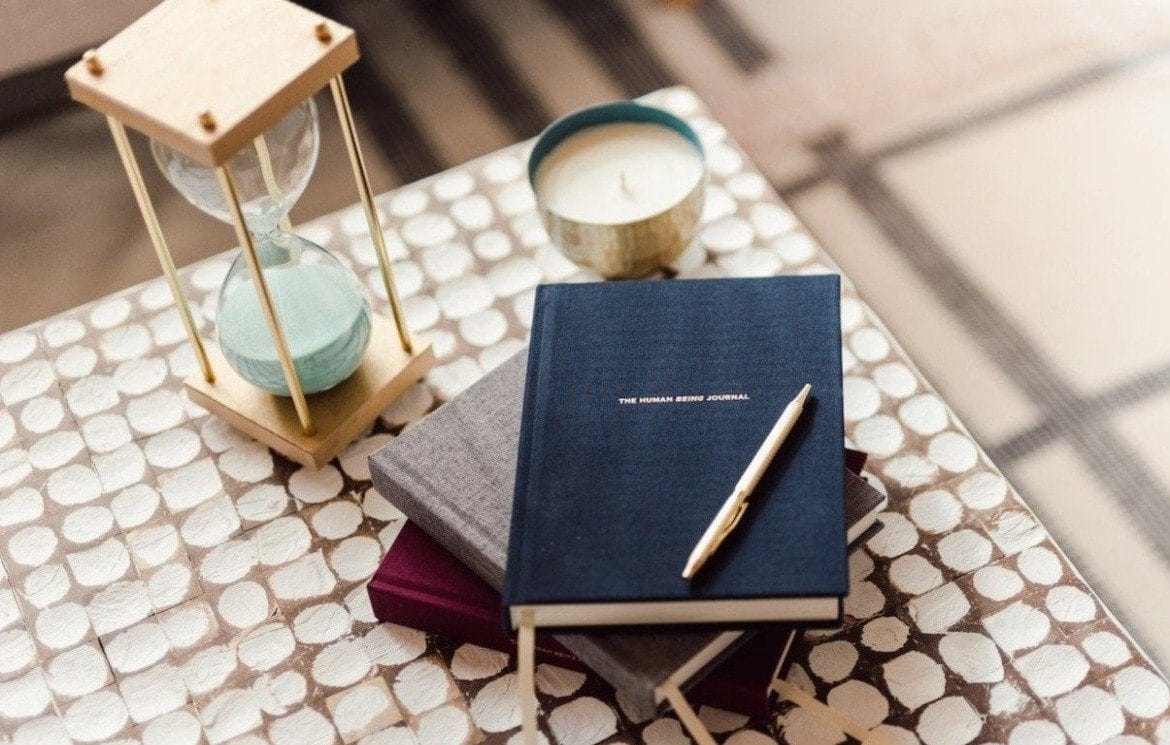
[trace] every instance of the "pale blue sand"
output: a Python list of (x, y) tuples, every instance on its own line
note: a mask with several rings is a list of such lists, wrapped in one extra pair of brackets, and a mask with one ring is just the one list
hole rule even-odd
[[(351, 273), (326, 254), (325, 263), (288, 263), (267, 268), (264, 273), (304, 391), (312, 393), (329, 389), (348, 377), (359, 366), (370, 337), (371, 321), (369, 304), (356, 286)], [(272, 393), (287, 396), (289, 391), (271, 335), (255, 289), (240, 257), (225, 282), (217, 322), (220, 347), (232, 367), (245, 379)], [(229, 279), (239, 272), (243, 273), (238, 282)]]

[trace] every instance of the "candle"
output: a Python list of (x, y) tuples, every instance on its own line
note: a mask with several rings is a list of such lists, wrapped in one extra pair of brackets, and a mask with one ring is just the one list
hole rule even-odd
[(693, 129), (678, 117), (656, 108), (632, 102), (615, 102), (582, 109), (555, 122), (538, 137), (529, 160), (529, 177), (543, 221), (551, 239), (573, 260), (593, 268), (606, 277), (635, 277), (650, 274), (673, 261), (682, 252), (693, 235), (701, 211), (705, 181), (703, 148)]
[(582, 222), (605, 224), (623, 224), (645, 219), (676, 206), (697, 186), (705, 173), (701, 157), (692, 144), (675, 130), (654, 123), (636, 122), (618, 122), (593, 126), (573, 133), (555, 147), (538, 166), (534, 189), (543, 206), (564, 218)]

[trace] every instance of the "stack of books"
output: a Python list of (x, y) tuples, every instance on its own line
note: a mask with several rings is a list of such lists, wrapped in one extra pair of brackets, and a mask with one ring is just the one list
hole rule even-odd
[[(871, 526), (885, 498), (857, 475), (865, 457), (843, 451), (838, 277), (817, 277), (550, 285), (538, 289), (530, 348), (408, 430), (369, 458), (375, 486), (410, 518), (368, 588), (378, 617), (493, 648), (512, 649), (512, 630), (524, 623), (557, 632), (537, 637), (537, 654), (548, 663), (592, 670), (616, 686), (633, 718), (650, 718), (673, 690), (687, 689), (691, 701), (761, 716), (767, 713), (769, 685), (783, 666), (797, 627), (839, 624), (848, 584), (846, 546)], [(813, 390), (798, 421), (751, 495), (739, 522), (695, 578), (681, 577), (686, 559), (789, 400), (807, 382)]]

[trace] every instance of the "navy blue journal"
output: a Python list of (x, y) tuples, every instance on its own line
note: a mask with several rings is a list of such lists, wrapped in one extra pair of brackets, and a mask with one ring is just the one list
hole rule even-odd
[[(514, 626), (522, 610), (532, 611), (535, 626), (581, 627), (607, 625), (707, 624), (794, 621), (811, 624), (838, 622), (847, 585), (839, 303), (839, 277), (826, 276), (544, 285), (537, 290), (525, 389), (503, 604)], [(680, 574), (688, 555), (784, 408), (807, 381), (813, 388), (799, 421), (752, 495), (744, 518), (695, 579), (686, 581)]]

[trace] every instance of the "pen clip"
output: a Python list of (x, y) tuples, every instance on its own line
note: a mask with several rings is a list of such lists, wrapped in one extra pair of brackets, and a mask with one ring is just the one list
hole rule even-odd
[(682, 573), (684, 578), (690, 579), (693, 575), (717, 550), (730, 533), (736, 528), (748, 506), (745, 495), (737, 495), (739, 499), (733, 515), (719, 526), (718, 530), (708, 540), (706, 534), (695, 549), (698, 553), (701, 549), (701, 554), (693, 553)]
[(718, 547), (735, 528), (740, 521), (748, 506), (746, 499), (739, 504), (733, 517), (727, 521), (719, 533), (716, 541), (710, 550), (713, 552)]

